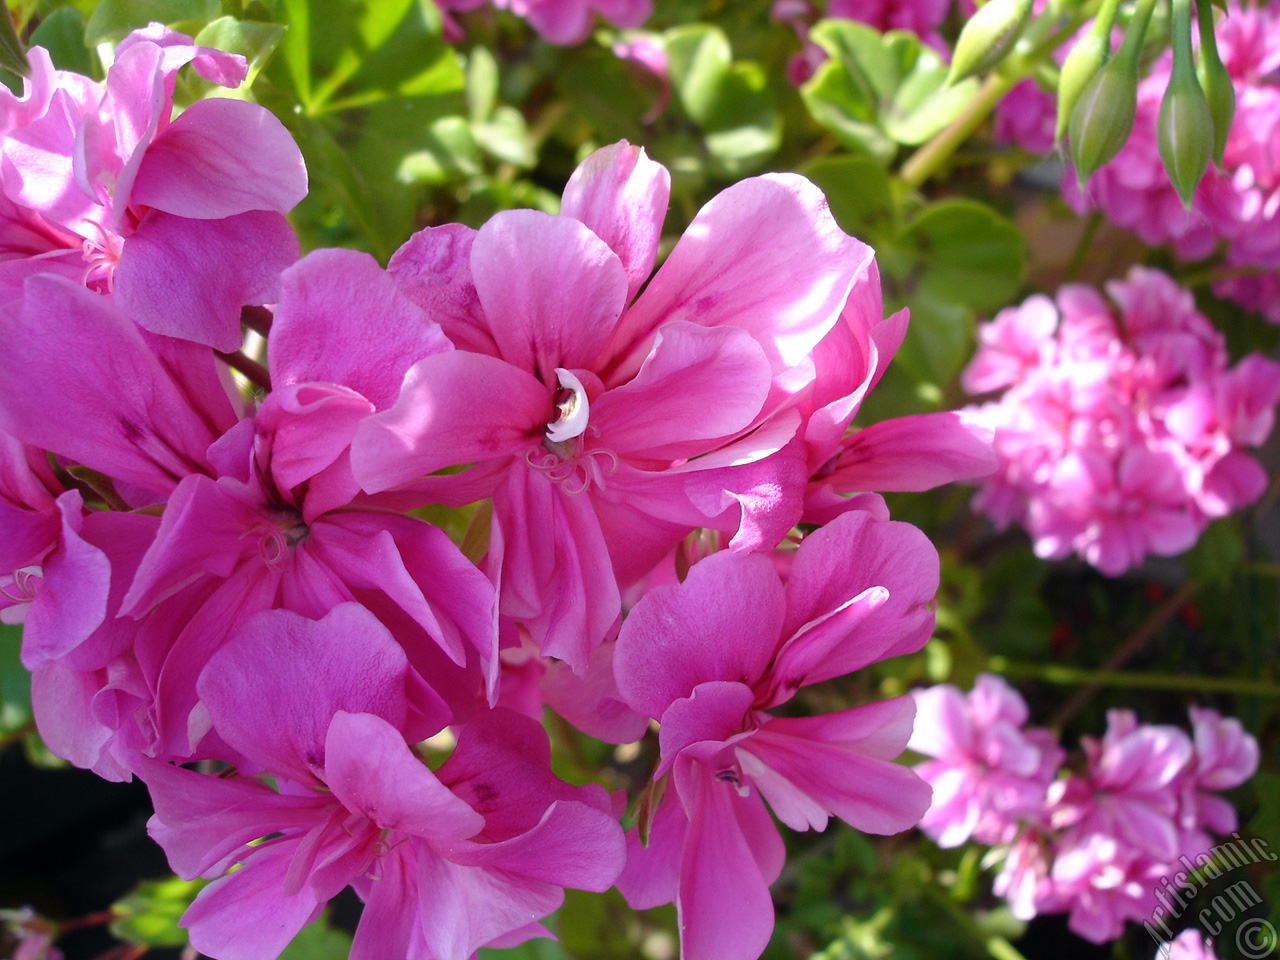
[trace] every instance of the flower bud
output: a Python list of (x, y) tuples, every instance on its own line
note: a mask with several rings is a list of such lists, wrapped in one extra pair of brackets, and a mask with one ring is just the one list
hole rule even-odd
[(1062, 66), (1057, 87), (1057, 109), (1054, 140), (1059, 142), (1066, 133), (1072, 110), (1089, 83), (1104, 66), (1110, 54), (1109, 38), (1105, 35), (1099, 36), (1090, 30), (1071, 50)]
[(1076, 169), (1078, 181), (1081, 185), (1096, 171), (1117, 155), (1127, 141), (1135, 120), (1138, 78), (1136, 64), (1118, 56), (1093, 76), (1080, 95), (1071, 112), (1068, 127), (1071, 157)]
[(1010, 50), (1029, 20), (1032, 9), (1032, 0), (989, 0), (964, 26), (957, 41), (947, 82), (950, 86), (998, 64)]
[(1228, 137), (1235, 110), (1235, 93), (1232, 79), (1222, 62), (1217, 49), (1211, 5), (1207, 3), (1196, 3), (1200, 41), (1200, 58), (1197, 67), (1198, 77), (1207, 99), (1214, 132), (1214, 161), (1221, 167)]
[(1163, 165), (1185, 207), (1189, 207), (1195, 190), (1210, 162), (1214, 148), (1215, 128), (1208, 101), (1189, 66), (1184, 72), (1175, 69), (1161, 104), (1157, 124), (1157, 142)]

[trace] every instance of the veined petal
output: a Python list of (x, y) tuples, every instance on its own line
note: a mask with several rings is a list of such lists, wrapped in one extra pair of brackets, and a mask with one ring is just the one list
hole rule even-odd
[(622, 262), (628, 278), (628, 302), (652, 273), (670, 192), (670, 175), (664, 166), (649, 159), (642, 147), (631, 146), (625, 140), (596, 150), (578, 165), (564, 190), (560, 213), (578, 219), (609, 245)]
[(991, 444), (992, 430), (972, 421), (961, 413), (947, 411), (938, 413), (901, 417), (879, 422), (857, 431), (844, 441), (833, 472), (822, 480), (840, 492), (875, 491), (879, 492), (928, 490), (946, 483), (983, 477), (996, 470), (997, 460)]
[(628, 278), (621, 262), (608, 245), (577, 219), (529, 210), (499, 212), (478, 231), (471, 250), (472, 275), (488, 324), (503, 359), (550, 385), (557, 383), (555, 368), (591, 369), (626, 303)]

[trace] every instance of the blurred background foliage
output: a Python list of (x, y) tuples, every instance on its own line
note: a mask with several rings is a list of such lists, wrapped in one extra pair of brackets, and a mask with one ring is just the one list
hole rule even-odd
[[(560, 191), (577, 162), (595, 147), (623, 138), (641, 145), (672, 172), (672, 200), (663, 235), (675, 239), (707, 199), (739, 178), (768, 171), (799, 171), (820, 185), (840, 226), (876, 248), (888, 312), (907, 306), (912, 318), (906, 343), (862, 412), (865, 422), (962, 405), (957, 376), (973, 351), (976, 322), (1035, 290), (1051, 292), (1064, 278), (1104, 282), (1138, 261), (1159, 265), (1194, 286), (1203, 308), (1227, 335), (1233, 356), (1276, 346), (1276, 327), (1212, 299), (1204, 282), (1116, 228), (1072, 215), (1057, 192), (1061, 159), (1029, 156), (988, 137), (990, 108), (1022, 77), (1053, 78), (1052, 51), (1098, 4), (1059, 0), (1059, 19), (1029, 34), (991, 76), (945, 87), (946, 62), (916, 36), (843, 21), (823, 21), (810, 36), (828, 57), (802, 85), (790, 82), (787, 64), (801, 46), (793, 29), (771, 17), (772, 0), (659, 0), (643, 37), (602, 26), (578, 48), (551, 47), (514, 16), (485, 6), (458, 18), (466, 37), (452, 45), (430, 0), (7, 0), (22, 41), (48, 47), (57, 66), (101, 78), (114, 41), (154, 20), (250, 60), (250, 83), (232, 92), (183, 75), (178, 104), (212, 95), (250, 98), (274, 111), (302, 146), (312, 191), (292, 216), (304, 247), (341, 246), (367, 250), (383, 262), (415, 229), (453, 221), (478, 226), (497, 211), (518, 206), (557, 211)], [(899, 694), (918, 684), (952, 682), (967, 690), (981, 671), (1001, 672), (1028, 697), (1034, 723), (1054, 726), (1068, 747), (1104, 729), (1106, 708), (1133, 707), (1143, 721), (1185, 724), (1185, 707), (1194, 702), (1240, 718), (1263, 745), (1263, 773), (1233, 795), (1246, 834), (1280, 845), (1277, 636), (1280, 631), (1280, 522), (1274, 481), (1259, 505), (1215, 523), (1192, 551), (1110, 580), (1077, 561), (1042, 563), (1019, 530), (998, 532), (969, 512), (970, 490), (954, 488), (889, 498), (894, 517), (920, 525), (940, 548), (943, 567), (936, 639), (919, 655), (891, 660), (810, 692), (802, 708), (815, 710)], [(1140, 928), (1111, 946), (1094, 947), (1068, 933), (1060, 916), (1020, 924), (993, 895), (978, 846), (941, 851), (920, 834), (868, 839), (835, 822), (825, 834), (789, 835), (789, 863), (775, 890), (780, 918), (769, 959), (1150, 958), (1155, 946)], [(185, 939), (175, 922), (199, 886), (163, 878), (163, 862), (136, 854), (134, 876), (101, 870), (97, 887), (68, 897), (56, 877), (88, 872), (122, 842), (110, 831), (141, 830), (135, 795), (103, 824), (115, 800), (38, 806), (42, 790), (89, 799), (84, 779), (64, 780), (32, 728), (28, 678), (17, 663), (18, 628), (0, 628), (0, 743), (6, 744), (0, 907), (32, 905), (57, 920), (105, 909), (113, 935), (156, 956), (177, 956)], [(553, 924), (560, 939), (480, 954), (488, 960), (665, 960), (676, 953), (674, 909), (632, 913), (615, 892), (603, 897), (571, 892)], [(598, 743), (553, 725), (559, 774), (638, 792), (651, 766), (633, 750)], [(304, 930), (285, 957), (324, 960), (346, 956), (354, 904), (339, 904), (331, 917)], [(659, 44), (668, 61), (667, 79), (614, 51), (636, 40)], [(1280, 872), (1248, 876), (1280, 925)], [(93, 956), (111, 940), (66, 938), (67, 956)], [(1262, 455), (1274, 477), (1278, 456), (1274, 445)], [(943, 32), (953, 38), (962, 20), (957, 11)]]

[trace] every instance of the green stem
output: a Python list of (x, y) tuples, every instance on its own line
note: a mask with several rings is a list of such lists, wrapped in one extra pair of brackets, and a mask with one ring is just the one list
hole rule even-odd
[(1102, 214), (1098, 211), (1093, 211), (1086, 220), (1079, 240), (1066, 269), (1064, 281), (1073, 282), (1077, 277), (1085, 259), (1091, 247), (1095, 236), (1102, 221)]
[(899, 176), (903, 183), (916, 190), (938, 170), (962, 143), (982, 124), (1002, 98), (1024, 78), (1021, 73), (996, 72), (987, 75), (977, 94), (954, 121), (916, 151), (903, 166)]
[(1061, 685), (1089, 685), (1158, 690), (1227, 693), (1243, 696), (1257, 696), (1280, 698), (1280, 684), (1260, 681), (1175, 674), (1116, 672), (1083, 669), (1053, 664), (1027, 664), (1011, 662), (1006, 657), (990, 657), (986, 666), (992, 672), (1005, 676), (1030, 678)]

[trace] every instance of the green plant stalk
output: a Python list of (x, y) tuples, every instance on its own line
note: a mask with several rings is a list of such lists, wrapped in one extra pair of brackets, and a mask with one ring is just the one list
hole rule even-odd
[(1258, 681), (1193, 675), (1089, 670), (1053, 664), (1031, 664), (1011, 662), (1003, 656), (990, 657), (986, 666), (991, 672), (1010, 677), (1027, 677), (1061, 685), (1095, 685), (1141, 689), (1228, 693), (1244, 696), (1260, 696), (1280, 699), (1280, 684)]
[[(951, 156), (987, 118), (1007, 93), (1030, 74), (1041, 59), (1072, 36), (1081, 24), (1098, 8), (1090, 3), (1075, 13), (1069, 22), (1023, 56), (1014, 55), (995, 72), (988, 74), (975, 97), (954, 121), (915, 151), (903, 165), (897, 178), (910, 189), (917, 189), (944, 165)], [(1051, 8), (1029, 27), (1026, 33), (1028, 37), (1035, 36), (1037, 30), (1052, 22)], [(1154, 0), (1147, 0), (1148, 18)], [(1098, 0), (1105, 4), (1112, 0)]]

